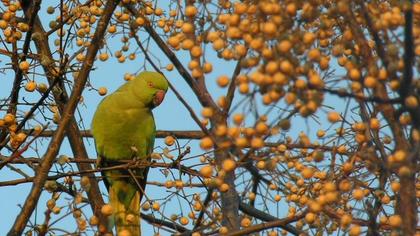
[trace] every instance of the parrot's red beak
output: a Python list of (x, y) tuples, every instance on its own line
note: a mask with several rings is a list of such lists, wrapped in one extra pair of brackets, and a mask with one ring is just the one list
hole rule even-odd
[(161, 90), (160, 90), (158, 91), (157, 91), (154, 97), (153, 102), (154, 107), (156, 107), (160, 105), (164, 99), (165, 95), (165, 91)]

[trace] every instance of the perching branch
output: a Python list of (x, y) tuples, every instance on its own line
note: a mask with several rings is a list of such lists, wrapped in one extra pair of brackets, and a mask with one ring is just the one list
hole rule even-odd
[[(168, 136), (173, 136), (177, 138), (178, 139), (200, 139), (204, 137), (204, 133), (201, 131), (196, 131), (190, 130), (192, 131), (163, 130), (157, 130), (156, 134), (156, 138), (164, 138)], [(80, 130), (80, 136), (86, 138), (91, 138), (93, 137), (90, 131), (91, 130)], [(54, 130), (44, 130), (40, 135), (40, 137), (50, 137), (54, 134)], [(25, 133), (29, 134), (29, 130), (24, 130)]]

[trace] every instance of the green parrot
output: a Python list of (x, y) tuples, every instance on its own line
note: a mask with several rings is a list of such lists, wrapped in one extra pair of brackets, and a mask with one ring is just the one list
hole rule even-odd
[[(115, 161), (138, 159), (146, 159), (153, 150), (156, 130), (152, 109), (159, 105), (163, 100), (168, 87), (168, 82), (162, 74), (155, 72), (144, 71), (137, 75), (136, 78), (124, 84), (113, 93), (103, 99), (99, 105), (94, 115), (92, 123), (92, 131), (98, 155), (98, 162), (101, 167), (107, 167), (119, 164)], [(111, 220), (116, 227), (117, 234), (136, 236), (141, 235), (140, 228), (140, 202), (145, 189), (148, 168), (143, 168), (139, 169), (133, 169), (130, 174), (129, 170), (112, 170), (103, 172), (104, 182), (109, 193), (109, 200), (113, 210), (113, 217)]]

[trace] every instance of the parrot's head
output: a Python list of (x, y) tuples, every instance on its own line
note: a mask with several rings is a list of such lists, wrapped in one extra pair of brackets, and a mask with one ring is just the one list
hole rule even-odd
[(165, 77), (161, 74), (157, 72), (145, 71), (137, 75), (136, 80), (135, 78), (136, 83), (139, 83), (135, 91), (136, 95), (141, 99), (141, 101), (144, 105), (153, 109), (161, 104), (163, 100), (168, 89), (168, 83)]

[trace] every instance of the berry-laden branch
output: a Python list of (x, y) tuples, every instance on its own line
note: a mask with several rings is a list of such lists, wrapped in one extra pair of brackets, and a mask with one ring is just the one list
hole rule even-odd
[[(198, 117), (192, 108), (181, 95), (177, 90), (173, 84), (168, 80), (167, 79), (170, 88), (175, 94), (175, 95), (178, 99), (185, 107), (189, 112), (191, 117), (196, 123), (200, 128), (202, 131), (208, 135), (210, 135), (209, 131), (207, 129), (200, 121)], [(152, 66), (156, 71), (161, 73), (163, 74), (160, 70), (155, 64), (150, 57), (146, 50), (143, 46), (140, 40), (132, 26), (130, 26), (131, 32), (134, 36), (134, 38), (137, 44), (144, 54), (146, 59)]]
[[(67, 64), (67, 59), (62, 63), (58, 72), (55, 66), (54, 59), (48, 41), (48, 35), (45, 31), (38, 16), (35, 20), (34, 29), (34, 35), (33, 39), (37, 50), (42, 59), (41, 64), (49, 83), (49, 87), (53, 92), (54, 98), (60, 112), (63, 113), (66, 104), (69, 99), (63, 83), (63, 78), (59, 75), (63, 74), (65, 70), (64, 66)], [(67, 136), (74, 156), (76, 156), (82, 159), (88, 159), (87, 152), (75, 117), (73, 116), (71, 119), (67, 129)], [(100, 191), (98, 182), (95, 180), (94, 176), (89, 176), (90, 184), (91, 187), (87, 193), (92, 210), (95, 215), (99, 216), (101, 226), (107, 224), (106, 218), (101, 215), (100, 210), (104, 202)], [(85, 171), (92, 169), (90, 163), (83, 163), (76, 163), (79, 170)], [(57, 83), (58, 89), (53, 89)], [(52, 136), (54, 132), (50, 132), (49, 135)], [(26, 10), (24, 14), (30, 14)], [(44, 135), (43, 131), (40, 135)]]
[(271, 220), (270, 221), (255, 225), (236, 231), (231, 232), (226, 235), (231, 236), (235, 236), (248, 235), (252, 233), (261, 231), (267, 229), (278, 227), (279, 227), (283, 228), (289, 232), (294, 235), (306, 235), (305, 233), (300, 230), (298, 230), (291, 226), (289, 224), (297, 221), (305, 217), (306, 211), (304, 211), (292, 217), (287, 217), (283, 219), (279, 219)]
[[(33, 28), (38, 12), (40, 9), (41, 0), (29, 1), (31, 2), (22, 1), (22, 6), (24, 10), (28, 10), (31, 12), (27, 16), (29, 29), (26, 34), (24, 42), (22, 51), (22, 55), (19, 59), (19, 63), (23, 63), (26, 62), (26, 56), (28, 53), (31, 39), (33, 31)], [(23, 71), (20, 67), (20, 65), (16, 65), (16, 70), (15, 79), (13, 85), (11, 97), (11, 101), (9, 106), (8, 113), (16, 114), (16, 106), (18, 101), (19, 95), (19, 91), (21, 86), (21, 82), (23, 77)]]
[(31, 190), (22, 208), (22, 210), (16, 218), (16, 219), (8, 234), (10, 236), (21, 235), (38, 202), (40, 196), (49, 171), (58, 152), (64, 137), (67, 126), (73, 115), (80, 98), (81, 94), (84, 89), (88, 76), (93, 65), (94, 60), (99, 49), (100, 42), (104, 36), (108, 23), (112, 16), (112, 13), (120, 1), (107, 1), (103, 14), (98, 23), (92, 42), (88, 48), (86, 57), (79, 74), (68, 102), (63, 112), (62, 118), (54, 135), (50, 143), (47, 151), (40, 166), (37, 171)]
[[(162, 39), (149, 22), (144, 25), (144, 29), (148, 32), (155, 42), (164, 53), (170, 60), (181, 75), (193, 91), (198, 98), (203, 107), (211, 107), (217, 110), (217, 105), (215, 104), (208, 91), (197, 83), (197, 82), (188, 72), (177, 57)], [(129, 4), (125, 4), (125, 6), (130, 12), (132, 14), (137, 17), (141, 16), (139, 12), (133, 5)]]

